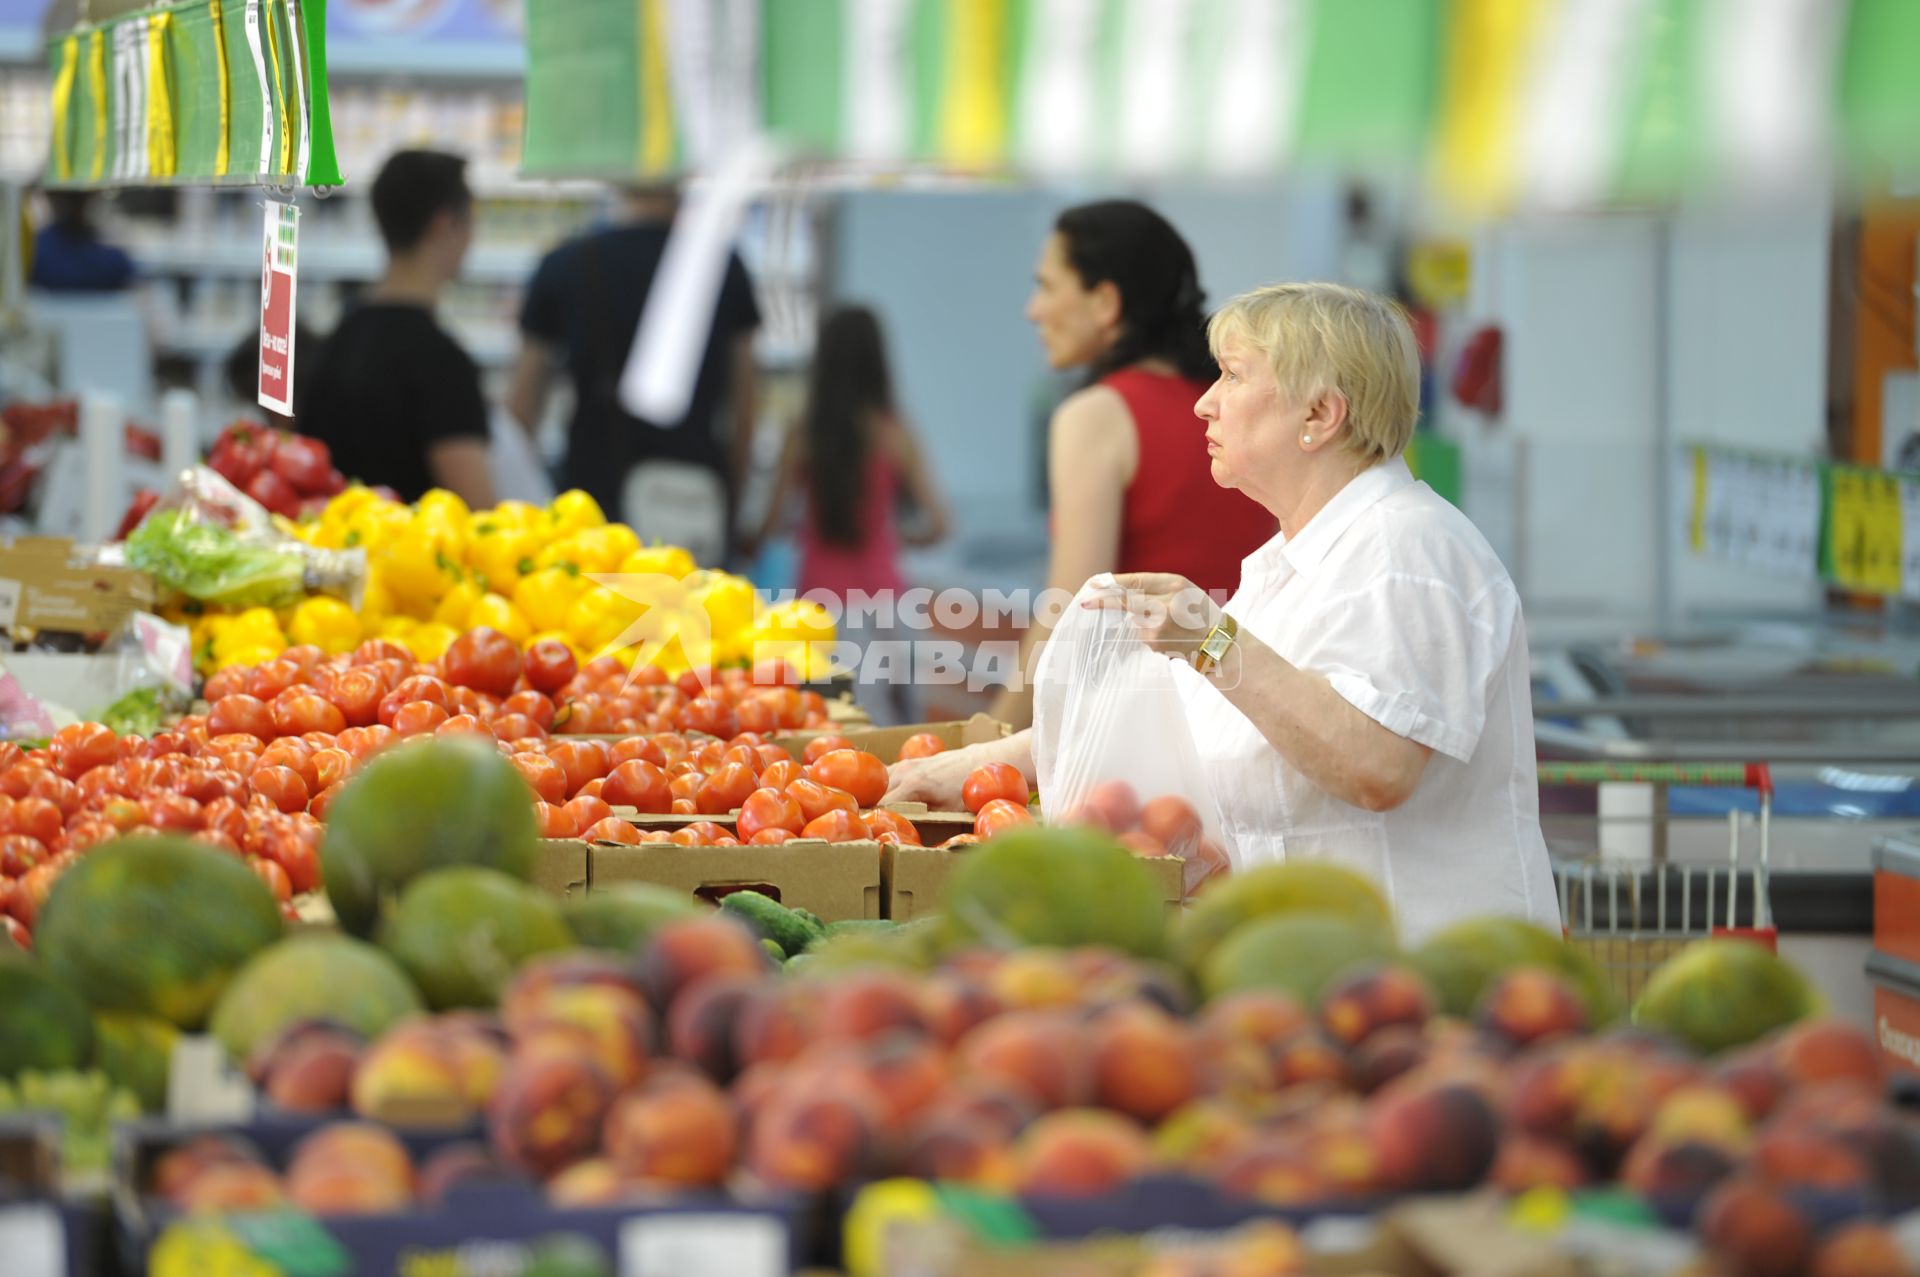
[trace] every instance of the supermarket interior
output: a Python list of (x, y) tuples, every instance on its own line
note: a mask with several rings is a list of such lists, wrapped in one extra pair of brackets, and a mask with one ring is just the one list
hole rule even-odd
[(1919, 0), (0, 0), (0, 1277), (671, 1277), (1265, 1277), (1283, 1274), (1826, 1277), (1920, 1274), (1920, 75)]

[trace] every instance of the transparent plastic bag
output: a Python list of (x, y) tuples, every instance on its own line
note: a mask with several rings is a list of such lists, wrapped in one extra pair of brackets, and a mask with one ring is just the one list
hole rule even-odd
[(1119, 589), (1110, 574), (1090, 580), (1070, 605), (1045, 645), (1036, 671), (1033, 746), (1044, 817), (1051, 823), (1096, 823), (1113, 830), (1139, 851), (1164, 850), (1184, 861), (1186, 894), (1229, 871), (1222, 824), (1167, 658), (1142, 643), (1137, 622), (1125, 610), (1086, 608), (1081, 602)]
[(358, 608), (367, 578), (364, 549), (332, 550), (311, 546), (283, 532), (266, 509), (209, 468), (196, 467), (182, 472), (173, 489), (162, 498), (121, 545), (105, 547), (101, 553), (155, 577), (162, 584), (200, 602), (231, 609), (291, 607), (312, 594), (334, 595)]

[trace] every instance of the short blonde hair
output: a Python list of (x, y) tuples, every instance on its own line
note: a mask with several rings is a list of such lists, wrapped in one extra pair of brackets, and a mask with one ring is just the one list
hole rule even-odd
[(1348, 404), (1343, 446), (1371, 465), (1401, 454), (1411, 439), (1419, 410), (1420, 359), (1412, 329), (1402, 308), (1388, 298), (1333, 283), (1309, 282), (1266, 285), (1233, 298), (1210, 318), (1207, 331), (1209, 345), (1217, 359), (1225, 342), (1239, 336), (1266, 356), (1281, 394), (1294, 404), (1305, 403), (1331, 391), (1341, 394)]

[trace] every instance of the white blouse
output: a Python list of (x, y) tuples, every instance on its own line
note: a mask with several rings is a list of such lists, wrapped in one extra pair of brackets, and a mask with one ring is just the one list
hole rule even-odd
[(1241, 584), (1226, 607), (1239, 624), (1300, 669), (1324, 676), (1339, 694), (1377, 723), (1434, 751), (1411, 798), (1390, 812), (1375, 813), (1334, 798), (1292, 767), (1220, 691), (1183, 663), (1173, 669), (1196, 744), (1208, 769), (1236, 868), (1307, 855), (1328, 857), (1371, 875), (1389, 895), (1408, 944), (1462, 918), (1493, 914), (1520, 915), (1557, 931), (1561, 921), (1539, 816), (1528, 650), (1516, 588), (1487, 541), (1461, 512), (1414, 477), (1398, 457), (1364, 471), (1338, 493), (1291, 541), (1280, 533), (1243, 562)]

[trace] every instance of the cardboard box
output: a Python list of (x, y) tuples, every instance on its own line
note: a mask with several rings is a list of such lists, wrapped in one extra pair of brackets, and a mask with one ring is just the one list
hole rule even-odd
[(135, 612), (152, 610), (159, 595), (152, 577), (128, 568), (96, 566), (79, 561), (73, 543), (65, 538), (19, 537), (0, 543), (0, 634), (21, 642), (40, 632), (91, 635), (112, 635)]
[[(894, 812), (911, 821), (925, 845), (935, 846), (958, 834), (972, 833), (976, 819), (971, 813), (934, 811), (920, 803), (885, 804), (883, 810)], [(718, 815), (641, 813), (630, 807), (615, 807), (614, 814), (643, 830), (674, 830), (693, 823), (710, 821), (737, 834), (738, 811)]]
[[(903, 923), (938, 911), (949, 878), (968, 849), (942, 850), (936, 847), (887, 846), (882, 861), (882, 878), (888, 918)], [(1170, 909), (1182, 905), (1184, 862), (1170, 856), (1141, 860), (1157, 881)]]
[(888, 764), (898, 761), (900, 748), (909, 737), (923, 733), (935, 735), (950, 749), (1002, 739), (1013, 729), (985, 714), (976, 714), (969, 719), (888, 727), (836, 725), (827, 729), (785, 733), (769, 738), (769, 743), (779, 745), (797, 758), (812, 740), (824, 734), (841, 734), (859, 748), (875, 754)]
[(553, 895), (564, 899), (576, 893), (584, 894), (589, 884), (589, 850), (586, 842), (570, 839), (552, 839), (541, 841), (532, 876), (532, 884)]
[(717, 901), (732, 890), (757, 890), (791, 908), (805, 908), (826, 922), (882, 918), (881, 843), (799, 841), (773, 846), (693, 847), (659, 843), (638, 845), (576, 844), (586, 849), (588, 890), (602, 889), (620, 882), (646, 882), (678, 889), (700, 898)]

